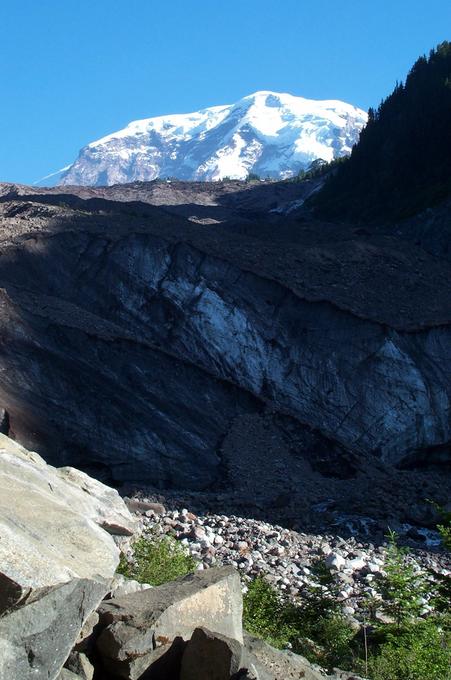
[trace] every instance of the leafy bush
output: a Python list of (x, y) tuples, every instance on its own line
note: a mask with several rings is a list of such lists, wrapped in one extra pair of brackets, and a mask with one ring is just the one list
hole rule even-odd
[(142, 583), (147, 583), (157, 586), (194, 571), (196, 567), (196, 563), (185, 548), (174, 539), (169, 537), (155, 538), (146, 538), (142, 537), (136, 541), (133, 547), (133, 559), (129, 561), (122, 557), (117, 572), (129, 578), (132, 578)]
[[(304, 592), (300, 604), (290, 602), (261, 576), (251, 582), (244, 597), (243, 622), (245, 629), (279, 649), (287, 648), (328, 669), (338, 667), (360, 673), (372, 680), (451, 680), (451, 617), (449, 613), (449, 599), (439, 598), (442, 614), (434, 614), (425, 619), (419, 617), (421, 606), (420, 598), (431, 585), (424, 573), (416, 573), (406, 559), (406, 551), (398, 547), (396, 534), (390, 532), (386, 574), (377, 587), (385, 600), (374, 600), (371, 608), (378, 608), (392, 618), (392, 623), (372, 622), (372, 627), (366, 630), (366, 656), (363, 641), (343, 616), (334, 579), (322, 560), (311, 567), (311, 586)], [(192, 572), (196, 567), (196, 563), (183, 546), (171, 537), (146, 537), (135, 542), (133, 558), (129, 561), (122, 557), (118, 572), (142, 582), (158, 585)]]
[(352, 658), (352, 642), (355, 633), (339, 611), (339, 604), (329, 594), (326, 588), (319, 583), (321, 577), (318, 577), (318, 585), (313, 586), (300, 606), (287, 601), (262, 577), (257, 577), (250, 585), (244, 597), (243, 626), (251, 633), (262, 638), (274, 647), (281, 648), (289, 647), (296, 653), (301, 654), (314, 663), (318, 663), (330, 669), (335, 666), (350, 667)]
[(249, 585), (248, 589), (243, 598), (243, 625), (248, 632), (263, 639), (273, 646), (280, 649), (288, 646), (292, 637), (295, 632), (291, 624), (291, 611), (292, 605), (286, 605), (277, 591), (262, 577), (256, 577)]
[(377, 653), (370, 657), (368, 667), (369, 677), (374, 680), (451, 680), (451, 648), (449, 642), (449, 634), (440, 625), (440, 620), (434, 619), (417, 621), (401, 629), (389, 630), (385, 631), (386, 642), (381, 645)]
[[(373, 680), (451, 680), (451, 654), (449, 630), (450, 616), (434, 614), (425, 619), (420, 618), (423, 596), (430, 593), (435, 604), (443, 600), (440, 587), (428, 580), (427, 573), (417, 572), (407, 560), (407, 551), (398, 546), (396, 533), (390, 531), (388, 552), (385, 569), (386, 575), (376, 586), (382, 598), (379, 604), (380, 610), (392, 618), (393, 623), (377, 624), (369, 640), (368, 675)], [(449, 600), (442, 608), (449, 611)]]
[[(275, 647), (282, 648), (290, 647), (293, 651), (328, 669), (335, 667), (357, 672), (373, 680), (451, 680), (451, 652), (450, 639), (451, 617), (447, 614), (433, 614), (426, 619), (420, 618), (422, 595), (432, 588), (425, 573), (416, 572), (406, 559), (406, 551), (398, 546), (396, 534), (390, 532), (386, 573), (377, 586), (385, 600), (373, 600), (370, 608), (374, 614), (377, 609), (390, 616), (392, 623), (383, 623), (373, 620), (371, 627), (365, 627), (364, 634), (357, 634), (342, 615), (334, 578), (321, 560), (312, 569), (312, 584), (303, 594), (300, 604), (289, 602), (272, 586), (260, 577), (252, 581), (244, 598), (243, 625), (249, 632), (262, 638)], [(449, 600), (443, 608), (449, 610)]]

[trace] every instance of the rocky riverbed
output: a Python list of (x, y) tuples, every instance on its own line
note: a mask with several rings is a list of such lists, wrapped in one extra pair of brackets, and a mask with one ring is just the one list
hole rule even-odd
[[(296, 600), (302, 597), (306, 590), (317, 583), (315, 573), (318, 563), (323, 563), (331, 572), (342, 608), (343, 613), (357, 625), (364, 615), (363, 603), (370, 597), (378, 598), (377, 582), (383, 575), (387, 557), (387, 542), (378, 545), (360, 540), (354, 536), (344, 538), (336, 534), (316, 534), (299, 532), (263, 521), (224, 514), (195, 514), (186, 508), (168, 509), (162, 504), (142, 497), (126, 498), (128, 508), (140, 518), (140, 531), (147, 536), (171, 536), (182, 543), (197, 561), (200, 570), (214, 566), (231, 565), (241, 572), (244, 590), (249, 579), (262, 575), (291, 599)], [(428, 572), (434, 579), (434, 574), (451, 576), (451, 563), (449, 554), (436, 550), (414, 549), (409, 554), (409, 559), (417, 572)], [(428, 596), (423, 599), (423, 613), (427, 614), (431, 609)]]

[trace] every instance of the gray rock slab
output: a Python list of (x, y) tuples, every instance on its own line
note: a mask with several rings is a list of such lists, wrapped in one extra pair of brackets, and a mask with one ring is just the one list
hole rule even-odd
[(69, 670), (63, 668), (57, 678), (57, 680), (84, 680), (82, 676), (76, 674)]
[(12, 440), (0, 433), (0, 582), (1, 586), (0, 613), (18, 604), (35, 591), (75, 579), (111, 579), (119, 562), (119, 551), (110, 532), (131, 533), (136, 524), (118, 493), (74, 468), (57, 469), (49, 465), (36, 453), (28, 451)]
[(60, 672), (85, 621), (92, 611), (96, 609), (108, 589), (109, 583), (84, 579), (76, 579), (71, 582), (35, 593), (35, 599), (27, 604), (4, 615), (0, 620), (0, 680), (55, 680)]
[(94, 676), (94, 667), (86, 654), (76, 651), (72, 651), (65, 663), (64, 669), (69, 670), (82, 680), (93, 680)]
[(245, 650), (243, 656), (243, 663), (249, 670), (248, 677), (257, 680), (266, 680), (265, 673), (274, 680), (298, 680), (301, 678), (304, 680), (324, 680), (324, 675), (319, 667), (316, 667), (308, 662), (304, 657), (294, 654), (288, 651), (277, 650), (266, 643), (262, 640), (245, 634)]
[(217, 633), (213, 633), (205, 628), (201, 627), (196, 629), (187, 645), (182, 658), (180, 680), (230, 680), (242, 667), (242, 660), (243, 648), (240, 642)]
[(104, 625), (115, 625), (121, 622), (145, 632), (153, 629), (157, 643), (167, 643), (179, 636), (186, 640), (190, 638), (196, 628), (202, 626), (242, 642), (242, 595), (239, 574), (232, 567), (221, 567), (194, 573), (169, 583), (147, 590), (104, 602), (99, 609), (101, 620)]
[(174, 680), (179, 678), (181, 662), (186, 643), (178, 637), (170, 644), (163, 645), (142, 656), (121, 661), (118, 661), (106, 658), (102, 659), (104, 669), (116, 677), (126, 680)]

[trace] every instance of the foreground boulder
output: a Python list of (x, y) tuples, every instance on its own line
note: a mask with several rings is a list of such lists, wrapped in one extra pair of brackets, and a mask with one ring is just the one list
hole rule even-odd
[(117, 492), (92, 479), (85, 474), (71, 468), (56, 469), (46, 464), (40, 456), (27, 450), (0, 433), (0, 660), (0, 680), (20, 679), (51, 680), (57, 677), (86, 620), (107, 593), (119, 560), (119, 550), (116, 543), (133, 533), (135, 523)]
[(324, 670), (310, 663), (304, 658), (289, 651), (277, 650), (261, 640), (245, 634), (244, 644), (200, 627), (194, 633), (187, 645), (182, 658), (179, 680), (326, 680), (363, 680), (354, 674), (337, 670), (331, 675), (326, 676)]
[(197, 572), (161, 586), (103, 602), (99, 609), (100, 623), (105, 627), (98, 639), (97, 646), (105, 667), (111, 674), (131, 680), (136, 680), (158, 662), (159, 667), (164, 665), (164, 661), (172, 664), (175, 656), (179, 665), (184, 647), (182, 642), (190, 639), (195, 629), (202, 626), (242, 643), (242, 598), (239, 574), (229, 566)]
[(208, 630), (204, 628), (198, 628), (194, 632), (184, 652), (181, 665), (180, 680), (227, 680), (237, 675), (242, 668), (243, 647), (238, 641)]
[(82, 579), (74, 579), (69, 582), (35, 594), (35, 599), (0, 618), (0, 680), (52, 680), (57, 677), (85, 620), (92, 610), (96, 608), (105, 593), (105, 584), (101, 581)]
[(297, 680), (301, 678), (304, 680), (324, 680), (324, 675), (319, 667), (312, 665), (303, 657), (288, 651), (282, 651), (274, 648), (262, 640), (246, 634), (245, 639), (245, 651), (243, 657), (244, 664), (248, 670), (247, 678), (254, 680), (262, 680), (267, 678), (281, 680)]
[[(239, 574), (231, 566), (200, 571), (161, 586), (103, 601), (98, 610), (100, 619), (96, 634), (96, 649), (94, 655), (96, 666), (96, 680), (297, 680), (324, 680), (325, 672), (299, 655), (275, 649), (263, 641), (242, 632), (242, 596)], [(338, 672), (326, 677), (332, 680), (360, 680), (351, 674)]]

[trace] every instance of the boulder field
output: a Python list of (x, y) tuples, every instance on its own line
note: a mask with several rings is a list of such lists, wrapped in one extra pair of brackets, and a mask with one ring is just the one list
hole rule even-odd
[[(126, 550), (139, 525), (116, 492), (73, 468), (54, 468), (4, 435), (0, 435), (0, 680), (140, 680), (230, 680), (234, 679), (273, 680), (284, 678), (319, 680), (325, 677), (322, 671), (299, 656), (278, 651), (244, 633), (242, 625), (242, 587), (238, 570), (230, 566), (199, 570), (175, 581), (154, 588), (115, 575), (120, 549)], [(352, 677), (339, 673), (328, 677), (338, 679)]]

